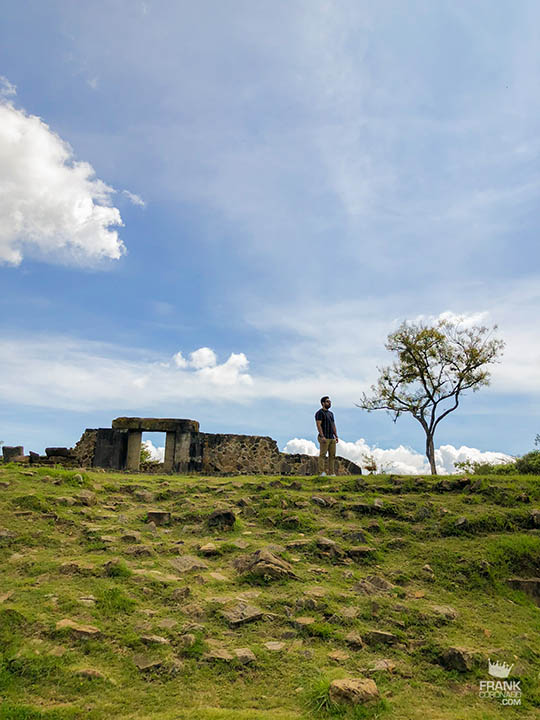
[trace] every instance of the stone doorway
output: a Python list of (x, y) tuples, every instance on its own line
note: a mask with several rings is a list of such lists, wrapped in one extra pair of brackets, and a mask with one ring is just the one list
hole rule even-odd
[[(142, 431), (141, 446), (143, 450), (146, 449), (150, 454), (148, 461), (159, 464), (163, 467), (165, 456), (166, 434), (167, 433), (154, 431), (155, 432)], [(141, 457), (141, 462), (143, 461), (144, 451)]]

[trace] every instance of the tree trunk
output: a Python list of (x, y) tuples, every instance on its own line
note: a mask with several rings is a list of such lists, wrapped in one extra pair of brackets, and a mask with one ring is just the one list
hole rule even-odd
[(433, 435), (427, 432), (426, 437), (426, 455), (430, 464), (431, 472), (432, 475), (437, 475), (437, 472), (435, 460), (435, 453), (434, 448)]

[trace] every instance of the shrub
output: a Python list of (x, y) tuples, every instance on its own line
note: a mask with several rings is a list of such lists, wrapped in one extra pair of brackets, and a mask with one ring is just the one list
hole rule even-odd
[(540, 450), (534, 450), (515, 460), (516, 471), (521, 474), (527, 474), (540, 475)]

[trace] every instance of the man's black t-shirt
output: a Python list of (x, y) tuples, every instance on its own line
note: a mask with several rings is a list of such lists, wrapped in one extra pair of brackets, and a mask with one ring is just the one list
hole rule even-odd
[(334, 416), (332, 412), (321, 408), (316, 412), (315, 417), (316, 421), (321, 421), (321, 425), (324, 437), (329, 439), (333, 439), (335, 437), (333, 428), (334, 424)]

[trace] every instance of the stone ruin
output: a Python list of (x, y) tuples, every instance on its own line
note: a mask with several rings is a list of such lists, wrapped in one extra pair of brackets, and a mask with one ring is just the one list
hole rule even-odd
[[(269, 437), (232, 434), (214, 434), (200, 432), (198, 421), (186, 419), (122, 417), (113, 420), (111, 428), (86, 429), (74, 448), (47, 448), (45, 457), (33, 453), (25, 457), (21, 445), (15, 448), (3, 447), (4, 462), (13, 461), (95, 468), (136, 472), (140, 470), (142, 432), (166, 432), (164, 463), (157, 466), (160, 472), (173, 473), (317, 475), (317, 456), (281, 453), (275, 440)], [(336, 456), (336, 474), (341, 475), (361, 475), (361, 468), (352, 462)]]

